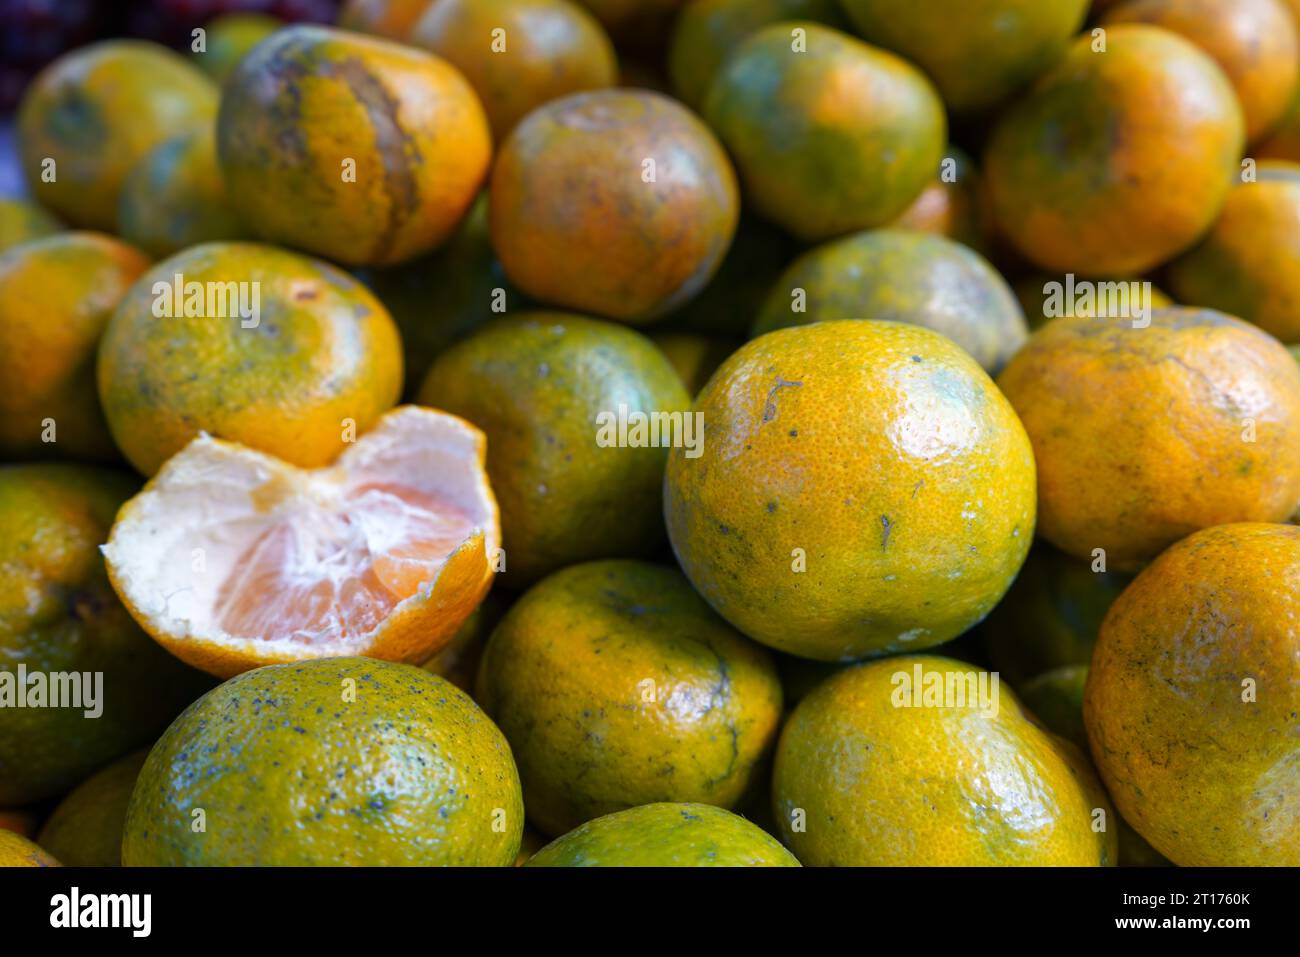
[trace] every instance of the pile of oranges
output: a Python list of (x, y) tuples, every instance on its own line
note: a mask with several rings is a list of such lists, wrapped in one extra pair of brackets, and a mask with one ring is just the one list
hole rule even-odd
[(1300, 486), (1300, 1), (1277, 0), (352, 0), (332, 27), (235, 14), (209, 22), (183, 54), (142, 40), (109, 39), (64, 53), (30, 82), (15, 121), (28, 195), (0, 205), (0, 864), (712, 866), (885, 865), (1300, 865)]

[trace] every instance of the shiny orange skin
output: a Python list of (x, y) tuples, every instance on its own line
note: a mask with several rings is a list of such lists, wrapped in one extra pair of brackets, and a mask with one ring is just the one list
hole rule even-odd
[[(420, 19), (406, 41), (442, 57), (462, 71), (481, 100), (489, 118), (495, 142), (500, 143), (524, 116), (541, 104), (580, 91), (614, 86), (619, 76), (614, 46), (601, 26), (586, 10), (566, 0), (435, 0)], [(503, 30), (504, 49), (497, 48), (497, 30)]]
[(349, 265), (393, 265), (431, 251), (447, 239), (470, 208), (487, 174), (492, 145), (486, 115), (468, 82), (452, 65), (423, 51), (357, 34), (316, 26), (297, 26), (278, 31), (244, 57), (224, 84), (217, 129), (218, 156), (231, 201), (242, 219), (262, 238), (309, 251)]
[(1244, 119), (1233, 89), (1214, 61), (1190, 42), (1164, 29), (1142, 25), (1119, 25), (1106, 30), (1106, 53), (1093, 53), (1090, 35), (1077, 39), (1063, 59), (1002, 117), (989, 142), (983, 166), (996, 222), (1018, 251), (1043, 270), (1093, 276), (1142, 274), (1186, 249), (1212, 224), (1228, 195), (1244, 142)]
[(784, 328), (752, 340), (725, 361), (696, 399), (693, 410), (703, 416), (704, 440), (698, 458), (674, 448), (665, 474), (664, 511), (673, 551), (695, 587), (722, 615), (753, 639), (784, 652), (827, 661), (926, 648), (954, 638), (984, 617), (1008, 589), (1028, 551), (1034, 528), (1034, 463), (1029, 441), (1009, 405), (975, 361), (949, 339), (931, 330), (905, 323), (845, 320)]
[[(132, 166), (153, 147), (191, 126), (210, 122), (217, 109), (218, 87), (194, 65), (161, 45), (133, 40), (110, 40), (75, 49), (54, 61), (33, 80), (23, 96), (18, 115), (18, 137), (23, 168), (32, 196), (74, 226), (114, 232), (121, 185)], [(55, 161), (54, 182), (43, 182), (43, 163), (47, 158)]]
[[(95, 358), (100, 338), (116, 305), (137, 277), (149, 267), (149, 260), (142, 251), (101, 233), (68, 232), (19, 245), (0, 257), (0, 380), (7, 384), (0, 392), (0, 454), (14, 458), (62, 457), (84, 461), (111, 462), (119, 460), (95, 391)], [(41, 441), (47, 419), (54, 420), (54, 443)]]
[(493, 244), (510, 279), (526, 294), (540, 301), (633, 324), (644, 324), (684, 303), (701, 290), (716, 271), (735, 234), (739, 208), (735, 176), (725, 152), (706, 126), (676, 101), (652, 92), (620, 89), (576, 94), (544, 105), (527, 117), (503, 146), (493, 173), (490, 192), (490, 225)]
[(1222, 310), (1254, 323), (1286, 343), (1300, 342), (1300, 269), (1295, 268), (1300, 255), (1300, 164), (1266, 160), (1258, 165), (1256, 181), (1239, 184), (1232, 190), (1221, 214), (1204, 240), (1168, 268), (1169, 289), (1183, 302)]
[(1195, 43), (1222, 67), (1237, 93), (1245, 117), (1247, 141), (1253, 141), (1276, 125), (1296, 96), (1300, 74), (1300, 37), (1296, 22), (1282, 0), (1129, 0), (1109, 10), (1101, 21), (1104, 26), (1126, 23), (1144, 23), (1168, 29)]
[(432, 0), (346, 0), (339, 14), (338, 26), (344, 29), (356, 31), (399, 41), (405, 41), (419, 19), (431, 4)]
[(1300, 702), (1300, 527), (1242, 522), (1202, 530), (1173, 546), (1144, 571), (1114, 604), (1102, 626), (1085, 689), (1084, 718), (1097, 767), (1124, 818), (1158, 851), (1180, 866), (1300, 866), (1300, 767), (1296, 763)]
[(1134, 571), (1177, 540), (1201, 528), (1236, 521), (1284, 521), (1300, 499), (1300, 367), (1278, 341), (1241, 320), (1208, 310), (1173, 308), (1154, 311), (1148, 328), (1134, 328), (1128, 319), (1058, 318), (1037, 331), (997, 380), (1016, 409), (1032, 441), (1038, 468), (1039, 533), (1068, 554), (1091, 560), (1095, 549), (1105, 549), (1108, 571)]
[[(946, 139), (946, 121), (939, 97), (923, 73), (899, 57), (867, 45), (842, 32), (807, 21), (773, 24), (750, 35), (730, 56), (715, 77), (704, 104), (704, 113), (735, 159), (751, 208), (804, 241), (815, 241), (888, 223), (914, 202), (937, 171)], [(806, 51), (792, 50), (794, 30), (805, 31)]]
[[(362, 434), (397, 401), (403, 380), (399, 335), (388, 312), (360, 283), (328, 263), (256, 243), (212, 243), (193, 247), (154, 266), (126, 293), (109, 322), (100, 345), (97, 374), (101, 402), (116, 444), (139, 471), (148, 477), (201, 431), (263, 451), (306, 469), (330, 464), (344, 448), (350, 421), (353, 436)], [(163, 287), (173, 285), (177, 273), (188, 283), (247, 282), (258, 290), (260, 316), (248, 327), (241, 316), (166, 315)], [(156, 302), (165, 314), (154, 316)]]

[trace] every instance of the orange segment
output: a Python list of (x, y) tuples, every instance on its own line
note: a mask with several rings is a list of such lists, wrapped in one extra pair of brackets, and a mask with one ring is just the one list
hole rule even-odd
[(154, 637), (180, 657), (215, 674), (228, 675), (264, 664), (314, 657), (363, 654), (394, 660), (423, 661), (441, 649), (486, 593), (491, 575), (487, 559), (500, 540), (496, 504), (483, 469), (484, 439), (476, 428), (451, 414), (405, 406), (388, 414), (330, 467), (305, 471), (257, 451), (202, 435), (171, 459), (141, 494), (124, 506), (104, 551), (114, 584), (130, 611)]

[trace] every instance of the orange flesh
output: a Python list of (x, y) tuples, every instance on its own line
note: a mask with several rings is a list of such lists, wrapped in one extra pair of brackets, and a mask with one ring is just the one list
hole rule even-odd
[(289, 639), (304, 642), (364, 634), (378, 627), (393, 608), (433, 578), (449, 554), (471, 535), (476, 525), (468, 514), (441, 496), (389, 483), (368, 483), (348, 489), (346, 514), (318, 509), (282, 521), (263, 531), (235, 562), (217, 594), (214, 616), (220, 628), (232, 636), (255, 639)]

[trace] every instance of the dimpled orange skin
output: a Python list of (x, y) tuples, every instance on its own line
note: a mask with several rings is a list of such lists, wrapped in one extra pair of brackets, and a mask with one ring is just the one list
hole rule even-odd
[(384, 37), (394, 40), (405, 41), (419, 19), (430, 6), (431, 0), (347, 0), (339, 14), (338, 25), (342, 28)]
[[(57, 59), (34, 79), (23, 96), (18, 115), (18, 138), (25, 177), (33, 197), (75, 226), (114, 231), (120, 186), (133, 164), (156, 145), (190, 126), (210, 122), (217, 111), (218, 88), (205, 74), (173, 52), (156, 44), (132, 40), (112, 40), (81, 47)], [(54, 159), (53, 182), (43, 181), (45, 159)]]
[[(1002, 682), (997, 687), (997, 710), (968, 704), (958, 707), (895, 707), (898, 674), (954, 674), (968, 684), (982, 669), (947, 658), (919, 654), (864, 664), (839, 671), (803, 699), (786, 722), (777, 747), (773, 780), (774, 812), (785, 843), (806, 866), (1106, 866), (1117, 861), (1116, 819), (1081, 755), (1037, 724)], [(1094, 810), (1106, 811), (1106, 831), (1093, 832)], [(802, 829), (793, 825), (802, 810)]]
[(504, 144), (494, 169), (490, 193), (490, 225), (493, 244), (509, 278), (528, 295), (540, 301), (633, 324), (644, 324), (684, 303), (701, 290), (717, 270), (735, 234), (739, 211), (738, 190), (729, 159), (706, 125), (674, 100), (643, 90), (610, 90), (576, 94), (544, 105), (528, 116)]
[(1090, 35), (1076, 40), (1064, 58), (1004, 115), (991, 136), (984, 163), (988, 196), (998, 225), (1018, 251), (1042, 269), (1097, 277), (1142, 274), (1187, 248), (1212, 224), (1228, 194), (1242, 153), (1244, 130), (1242, 112), (1230, 83), (1211, 58), (1185, 39), (1158, 27), (1120, 24), (1106, 31), (1107, 52), (1094, 54)]
[(677, 569), (636, 561), (616, 560), (574, 565), (545, 579), (520, 598), (493, 633), (480, 668), (476, 698), (505, 734), (518, 764), (530, 822), (555, 837), (597, 816), (658, 801), (687, 801), (734, 807), (758, 772), (760, 760), (774, 740), (781, 711), (781, 685), (769, 654), (732, 629), (707, 606)]
[(826, 662), (929, 647), (957, 636), (986, 615), (1009, 587), (1025, 557), (1035, 530), (1034, 463), (1028, 440), (1012, 409), (975, 361), (943, 335), (911, 324), (849, 320), (780, 329), (749, 342), (722, 365), (694, 403), (704, 422), (703, 454), (693, 460), (674, 448), (665, 478), (665, 513), (671, 543), (688, 578), (715, 609), (749, 636), (776, 649)]
[(1300, 271), (1295, 267), (1300, 254), (1300, 164), (1268, 160), (1258, 164), (1256, 181), (1235, 186), (1219, 218), (1203, 241), (1169, 267), (1168, 280), (1171, 290), (1184, 302), (1223, 310), (1255, 324), (1286, 343), (1300, 342)]
[(1096, 646), (1085, 692), (1084, 717), (1098, 770), (1125, 819), (1155, 848), (1179, 866), (1300, 865), (1300, 769), (1297, 746), (1300, 704), (1300, 529), (1293, 526), (1245, 523), (1205, 529), (1174, 545), (1142, 573), (1111, 608)]
[(1247, 140), (1251, 142), (1275, 126), (1295, 97), (1300, 73), (1300, 42), (1296, 22), (1282, 0), (1129, 0), (1107, 11), (1101, 23), (1105, 26), (1127, 23), (1144, 23), (1168, 29), (1190, 40), (1216, 60), (1233, 84), (1245, 115)]
[(1274, 338), (1240, 320), (1209, 310), (1172, 308), (1153, 311), (1150, 327), (1134, 329), (1130, 319), (1058, 318), (1035, 333), (998, 379), (999, 386), (1016, 409), (1032, 441), (1038, 468), (1039, 533), (1048, 541), (1076, 557), (1092, 560), (1094, 549), (1104, 548), (1108, 570), (1134, 571), (1177, 540), (1201, 528), (1236, 521), (1283, 521), (1300, 501), (1300, 367)]
[(451, 234), (470, 207), (487, 174), (492, 151), (486, 115), (468, 82), (452, 65), (421, 50), (352, 33), (315, 26), (294, 26), (278, 32), (248, 53), (224, 84), (217, 130), (218, 154), (230, 198), (242, 219), (261, 237), (352, 265), (393, 265), (434, 249)]
[[(919, 70), (900, 58), (869, 46), (844, 33), (806, 20), (773, 24), (750, 35), (725, 61), (706, 96), (703, 112), (733, 155), (752, 208), (806, 242), (889, 223), (915, 201), (938, 169), (946, 139), (946, 118), (937, 93)], [(806, 51), (793, 51), (792, 30), (805, 30)]]
[(463, 72), (482, 101), (491, 124), (494, 140), (499, 144), (525, 115), (541, 104), (575, 92), (614, 86), (618, 78), (618, 65), (613, 45), (601, 25), (585, 10), (567, 0), (437, 0), (417, 23), (407, 42), (443, 57)]
[[(120, 461), (94, 389), (95, 358), (99, 340), (115, 306), (135, 279), (150, 266), (143, 252), (104, 234), (70, 231), (20, 245), (0, 257), (0, 380), (10, 385), (0, 392), (0, 453), (15, 458), (56, 456), (86, 461)], [(55, 442), (42, 442), (47, 420), (53, 420)]]
[[(98, 383), (101, 402), (116, 444), (139, 471), (148, 477), (201, 431), (263, 451), (303, 468), (327, 465), (343, 450), (350, 422), (353, 436), (361, 434), (398, 400), (402, 383), (401, 346), (396, 328), (384, 307), (354, 278), (325, 262), (256, 243), (211, 243), (190, 248), (154, 266), (127, 293), (110, 320), (98, 353)], [(242, 316), (153, 315), (154, 302), (167, 306), (158, 284), (172, 285), (178, 272), (189, 283), (247, 283), (248, 296), (257, 288), (260, 311), (256, 325), (245, 328)]]

